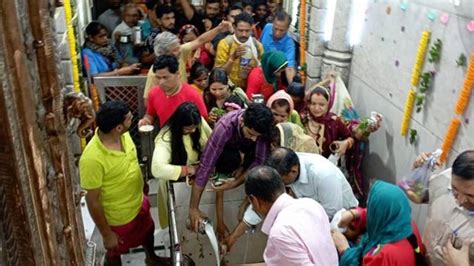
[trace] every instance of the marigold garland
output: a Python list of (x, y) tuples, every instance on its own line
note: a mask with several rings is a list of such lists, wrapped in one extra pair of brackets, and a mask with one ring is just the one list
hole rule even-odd
[(64, 7), (67, 30), (68, 41), (70, 52), (71, 61), (72, 67), (72, 71), (74, 91), (76, 92), (80, 92), (79, 69), (78, 65), (78, 61), (76, 45), (76, 41), (72, 20), (71, 0), (64, 0)]
[(439, 161), (443, 162), (445, 161), (453, 144), (457, 134), (459, 126), (461, 122), (459, 118), (452, 118), (444, 139), (442, 146), (442, 154)]
[(305, 83), (305, 72), (306, 70), (304, 66), (305, 66), (305, 60), (306, 40), (306, 1), (300, 1), (300, 15), (299, 32), (300, 32), (299, 36), (300, 42), (299, 41), (300, 49), (300, 65), (302, 68), (300, 72), (302, 82)]
[(430, 32), (428, 31), (424, 31), (421, 38), (419, 42), (416, 58), (416, 60), (412, 71), (411, 82), (412, 87), (414, 87), (418, 86), (420, 76), (423, 65), (425, 58), (427, 48), (430, 37)]
[(418, 85), (420, 78), (421, 72), (425, 58), (426, 53), (430, 36), (430, 31), (423, 31), (422, 35), (420, 39), (417, 51), (415, 63), (413, 67), (411, 78), (411, 88), (408, 95), (405, 105), (403, 117), (401, 126), (400, 133), (403, 137), (407, 135), (412, 112), (415, 101), (416, 95), (416, 88)]
[(469, 66), (464, 80), (463, 86), (458, 98), (455, 109), (455, 113), (458, 115), (463, 115), (466, 108), (468, 104), (470, 97), (472, 88), (474, 85), (474, 51), (471, 55)]
[(410, 89), (407, 99), (405, 103), (404, 112), (401, 126), (400, 131), (401, 136), (406, 136), (406, 135), (408, 131), (409, 124), (413, 108), (416, 96), (416, 92), (414, 89)]

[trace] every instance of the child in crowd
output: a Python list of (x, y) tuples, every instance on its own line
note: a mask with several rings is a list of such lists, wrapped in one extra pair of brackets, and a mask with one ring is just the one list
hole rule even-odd
[(294, 105), (294, 110), (295, 110), (300, 114), (302, 114), (304, 110), (304, 106), (305, 88), (303, 84), (298, 82), (293, 81), (288, 87), (286, 91), (291, 97), (293, 101)]
[(204, 65), (198, 62), (195, 62), (192, 66), (190, 71), (190, 75), (188, 79), (189, 84), (195, 88), (202, 95), (204, 90), (207, 86), (209, 71)]
[(294, 104), (291, 96), (283, 90), (279, 90), (270, 97), (267, 102), (267, 107), (269, 107), (272, 111), (274, 119), (274, 124), (285, 122), (290, 122), (295, 124), (303, 128), (303, 124), (302, 124), (300, 116), (298, 112), (294, 110)]

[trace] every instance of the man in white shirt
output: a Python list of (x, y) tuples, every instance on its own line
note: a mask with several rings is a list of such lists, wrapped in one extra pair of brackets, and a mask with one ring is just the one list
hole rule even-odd
[(267, 160), (266, 165), (275, 168), (282, 177), (283, 181), (289, 190), (293, 192), (296, 198), (312, 198), (322, 205), (331, 220), (336, 212), (343, 208), (348, 209), (353, 208), (358, 206), (358, 202), (353, 193), (350, 185), (344, 175), (337, 166), (321, 155), (308, 153), (296, 153), (290, 149), (281, 147), (274, 150)]
[[(332, 163), (321, 155), (306, 153), (296, 153), (290, 149), (281, 147), (274, 150), (267, 160), (265, 164), (277, 170), (281, 177), (286, 187), (287, 193), (296, 198), (310, 198), (321, 204), (330, 220), (336, 212), (343, 208), (348, 209), (357, 207), (358, 203), (348, 182), (342, 172)], [(260, 218), (250, 206), (245, 213), (243, 219), (230, 235), (225, 239), (224, 243), (229, 250), (247, 228), (258, 224), (262, 221)]]

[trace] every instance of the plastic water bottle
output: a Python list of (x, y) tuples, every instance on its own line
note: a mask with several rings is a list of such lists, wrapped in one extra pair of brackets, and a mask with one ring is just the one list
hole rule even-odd
[(249, 68), (252, 58), (252, 53), (250, 47), (246, 46), (245, 45), (246, 53), (240, 57), (240, 77), (243, 78), (247, 78), (249, 72)]
[(133, 27), (133, 41), (135, 45), (138, 45), (142, 43), (142, 30), (140, 26), (137, 26)]

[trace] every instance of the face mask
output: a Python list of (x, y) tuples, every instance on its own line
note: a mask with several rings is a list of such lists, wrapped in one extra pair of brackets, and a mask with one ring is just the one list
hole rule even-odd
[(259, 224), (263, 219), (253, 208), (251, 204), (250, 206), (248, 206), (244, 214), (243, 221), (249, 226), (255, 226)]

